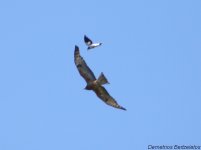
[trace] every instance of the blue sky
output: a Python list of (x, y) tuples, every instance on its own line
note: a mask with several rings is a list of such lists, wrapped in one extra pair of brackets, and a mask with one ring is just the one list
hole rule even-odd
[[(0, 1), (0, 50), (0, 121), (0, 149), (5, 150), (62, 150), (71, 149), (75, 150), (86, 149), (107, 150), (111, 149), (120, 150), (148, 149), (148, 145), (201, 145), (201, 122), (200, 118), (201, 110), (201, 41), (201, 1), (177, 0), (144, 0), (138, 1), (134, 0), (114, 1), (103, 0), (99, 1), (85, 0), (66, 1), (62, 0), (55, 1), (39, 0), (30, 1), (20, 0)], [(111, 84), (104, 86), (108, 91), (127, 111), (115, 109), (104, 104), (93, 92), (83, 90), (86, 83), (75, 68), (73, 55), (75, 44), (79, 46), (81, 54), (96, 76), (103, 72)], [(88, 51), (83, 41), (84, 33), (92, 39), (104, 43), (101, 47)]]

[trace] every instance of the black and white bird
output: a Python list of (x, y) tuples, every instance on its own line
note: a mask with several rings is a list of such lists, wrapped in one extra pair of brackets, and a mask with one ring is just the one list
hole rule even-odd
[(88, 50), (99, 46), (103, 44), (101, 43), (93, 43), (91, 39), (89, 39), (85, 34), (84, 36), (84, 41), (87, 46), (88, 46)]

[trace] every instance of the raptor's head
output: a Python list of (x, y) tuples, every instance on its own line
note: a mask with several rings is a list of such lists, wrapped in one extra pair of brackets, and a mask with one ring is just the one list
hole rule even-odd
[(92, 89), (89, 85), (85, 85), (87, 86), (83, 89), (87, 90), (91, 90)]

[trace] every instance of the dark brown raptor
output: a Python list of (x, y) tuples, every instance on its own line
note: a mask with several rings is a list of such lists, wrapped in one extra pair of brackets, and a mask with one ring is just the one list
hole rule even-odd
[(80, 74), (85, 80), (87, 84), (88, 85), (84, 88), (87, 90), (93, 90), (99, 98), (105, 102), (107, 104), (111, 106), (119, 109), (126, 110), (126, 109), (118, 104), (113, 97), (110, 96), (110, 95), (102, 85), (108, 83), (107, 79), (106, 78), (102, 72), (98, 79), (97, 80), (94, 74), (91, 70), (87, 65), (83, 58), (80, 56), (79, 47), (77, 46), (75, 46), (74, 57), (74, 61), (77, 68)]

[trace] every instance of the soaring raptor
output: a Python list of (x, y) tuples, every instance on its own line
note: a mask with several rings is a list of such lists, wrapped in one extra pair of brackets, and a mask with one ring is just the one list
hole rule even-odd
[(85, 80), (87, 84), (85, 88), (87, 90), (93, 90), (99, 98), (105, 102), (107, 104), (111, 106), (119, 109), (126, 110), (126, 109), (118, 104), (113, 97), (110, 96), (110, 95), (102, 85), (108, 83), (107, 79), (106, 78), (102, 72), (98, 79), (97, 80), (94, 74), (91, 70), (87, 65), (83, 58), (80, 56), (79, 47), (77, 46), (75, 46), (74, 57), (75, 64), (80, 74)]

